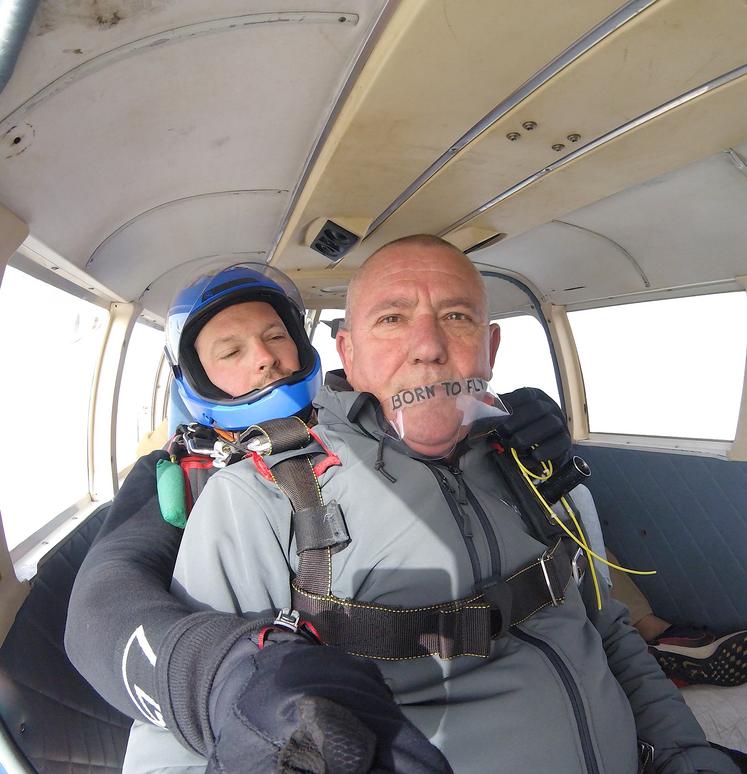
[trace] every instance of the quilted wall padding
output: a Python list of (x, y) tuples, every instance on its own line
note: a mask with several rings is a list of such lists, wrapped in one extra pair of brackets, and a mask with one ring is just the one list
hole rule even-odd
[(63, 641), (68, 601), (76, 573), (101, 525), (108, 506), (103, 506), (48, 555), (40, 565), (29, 594), (0, 652), (0, 712), (7, 730), (35, 769), (46, 774), (106, 774), (120, 771), (131, 721), (102, 700), (76, 671), (65, 655)]
[(576, 450), (590, 465), (593, 474), (588, 482), (602, 522), (606, 542), (626, 567), (658, 570), (655, 576), (633, 578), (648, 598), (655, 614), (674, 623), (706, 626), (720, 633), (747, 628), (747, 464), (695, 456), (587, 446), (583, 445)]

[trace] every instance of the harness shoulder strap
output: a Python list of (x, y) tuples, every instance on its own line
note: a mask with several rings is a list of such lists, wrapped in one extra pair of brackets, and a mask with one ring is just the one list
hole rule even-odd
[[(311, 455), (303, 453), (314, 440), (318, 441), (328, 457), (332, 456), (308, 426), (296, 417), (272, 420), (255, 426), (251, 429), (264, 436), (270, 450), (265, 458), (263, 470), (287, 496), (293, 508), (293, 523), (299, 560), (298, 571), (294, 583), (314, 594), (327, 595), (331, 594), (331, 557), (334, 552), (343, 549), (350, 541), (341, 511), (336, 502), (325, 504)], [(266, 464), (275, 455), (283, 457), (280, 461), (272, 465)], [(299, 450), (300, 454), (293, 456), (286, 455), (293, 450)], [(254, 453), (254, 459), (259, 468), (260, 461)], [(332, 462), (339, 464), (339, 460), (335, 457)]]

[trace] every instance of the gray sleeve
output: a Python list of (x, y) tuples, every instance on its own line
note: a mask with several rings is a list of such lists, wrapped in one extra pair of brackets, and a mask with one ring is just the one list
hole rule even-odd
[(626, 694), (633, 710), (639, 738), (653, 745), (655, 749), (654, 763), (657, 774), (739, 774), (736, 766), (722, 753), (710, 747), (701, 728), (676, 687), (663, 673), (655, 660), (648, 652), (646, 643), (627, 619), (627, 608), (606, 594), (603, 609), (595, 623), (600, 632), (610, 668)]
[(246, 464), (238, 463), (237, 470), (223, 470), (212, 477), (197, 500), (187, 523), (174, 571), (172, 592), (196, 608), (235, 613), (249, 618), (264, 617), (290, 604), (291, 508), (287, 498), (278, 490), (265, 485)]

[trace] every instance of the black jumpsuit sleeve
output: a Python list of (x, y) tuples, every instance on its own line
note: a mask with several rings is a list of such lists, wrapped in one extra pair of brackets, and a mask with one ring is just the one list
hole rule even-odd
[(169, 458), (165, 451), (155, 451), (137, 461), (112, 504), (102, 528), (79, 570), (70, 599), (64, 645), (71, 662), (104, 699), (128, 716), (169, 728), (183, 744), (205, 754), (208, 685), (227, 649), (247, 631), (247, 621), (234, 615), (192, 611), (168, 592), (183, 532), (162, 519), (156, 489), (156, 461)]

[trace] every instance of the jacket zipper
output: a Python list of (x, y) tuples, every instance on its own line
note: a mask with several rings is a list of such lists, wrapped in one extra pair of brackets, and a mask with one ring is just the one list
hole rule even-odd
[(488, 546), (491, 563), (491, 577), (500, 575), (501, 569), (501, 565), (499, 549), (497, 540), (493, 526), (484, 510), (474, 494), (467, 484), (463, 477), (463, 472), (458, 468), (454, 468), (452, 473), (463, 488), (470, 505), (477, 515), (484, 532)]
[(475, 586), (482, 580), (482, 573), (478, 555), (474, 542), (469, 515), (461, 508), (445, 475), (436, 467), (424, 462), (438, 482), (444, 497), (460, 530), (471, 563)]
[(567, 667), (558, 654), (549, 644), (514, 627), (513, 632), (516, 637), (534, 646), (543, 652), (558, 673), (569, 697), (575, 717), (588, 774), (599, 774), (599, 769), (593, 748), (588, 721), (577, 684)]

